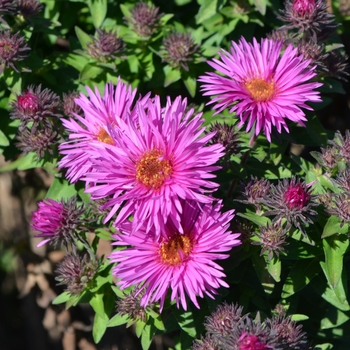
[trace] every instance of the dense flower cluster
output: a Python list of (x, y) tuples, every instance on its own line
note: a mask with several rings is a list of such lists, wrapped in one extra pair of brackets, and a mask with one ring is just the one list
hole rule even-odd
[(267, 319), (262, 323), (259, 314), (253, 319), (250, 314), (242, 314), (243, 308), (234, 303), (230, 305), (225, 303), (217, 308), (207, 319), (205, 326), (207, 332), (205, 337), (195, 341), (193, 345), (193, 350), (205, 350), (209, 349), (218, 350), (263, 350), (274, 349), (285, 350), (289, 349), (302, 350), (312, 349), (306, 337), (306, 333), (302, 331), (302, 326), (297, 324), (288, 316), (281, 314)]
[[(196, 295), (203, 297), (204, 293), (212, 297), (220, 286), (229, 287), (223, 280), (222, 268), (212, 261), (227, 258), (229, 249), (240, 244), (239, 234), (231, 234), (228, 227), (233, 215), (232, 211), (221, 214), (222, 204), (209, 195), (218, 188), (218, 184), (209, 180), (215, 176), (211, 173), (220, 168), (214, 165), (224, 153), (224, 147), (219, 143), (209, 143), (216, 132), (204, 133), (202, 114), (194, 114), (194, 108), (187, 109), (187, 101), (179, 96), (172, 101), (168, 98), (165, 107), (161, 105), (159, 97), (144, 96), (135, 101), (136, 91), (119, 81), (116, 87), (107, 83), (103, 97), (98, 91), (88, 90), (90, 99), (81, 94), (74, 102), (84, 111), (84, 117), (73, 112), (73, 117), (62, 122), (69, 133), (69, 140), (60, 146), (60, 151), (63, 156), (59, 166), (68, 169), (66, 176), (72, 181), (82, 180), (86, 182), (86, 191), (94, 201), (106, 201), (101, 210), (110, 208), (105, 223), (116, 215), (114, 225), (121, 233), (114, 236), (115, 245), (131, 246), (124, 250), (112, 252), (110, 261), (118, 263), (113, 270), (121, 289), (136, 285), (142, 292), (141, 307), (160, 300), (163, 306), (168, 289), (172, 290), (171, 299), (175, 299), (183, 308), (187, 308), (185, 292), (197, 307)], [(145, 267), (140, 272), (136, 272), (141, 265)]]

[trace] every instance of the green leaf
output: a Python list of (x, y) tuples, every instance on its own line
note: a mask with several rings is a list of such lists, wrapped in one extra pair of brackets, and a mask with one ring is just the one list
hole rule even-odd
[(48, 191), (45, 198), (50, 198), (58, 201), (62, 199), (67, 199), (75, 195), (76, 191), (74, 185), (70, 185), (67, 180), (66, 180), (62, 178), (55, 178)]
[(90, 304), (95, 312), (97, 314), (102, 318), (107, 319), (105, 318), (109, 319), (108, 318), (105, 311), (103, 298), (104, 296), (104, 294), (102, 293), (94, 294), (90, 301)]
[(106, 16), (107, 12), (107, 0), (88, 0), (88, 4), (92, 18), (93, 23), (95, 27), (96, 28), (100, 28), (100, 27), (104, 20)]
[[(173, 305), (171, 308), (174, 315), (179, 325), (183, 331), (187, 333), (190, 337), (195, 338), (197, 334), (193, 313), (190, 311), (186, 311), (186, 312), (178, 310), (176, 306)], [(190, 304), (186, 306), (190, 307)]]
[(254, 213), (237, 213), (237, 215), (246, 219), (258, 225), (258, 226), (262, 226), (264, 227), (268, 224), (266, 223), (271, 223), (271, 221), (270, 219), (266, 217), (260, 216)]
[(88, 45), (88, 43), (92, 42), (93, 40), (90, 36), (81, 29), (79, 27), (75, 26), (75, 32), (78, 39), (83, 49), (87, 49)]
[(267, 0), (251, 0), (251, 2), (256, 8), (260, 13), (260, 14), (264, 16), (266, 14)]
[(307, 320), (310, 318), (306, 315), (302, 314), (293, 314), (291, 318), (292, 320), (297, 322), (298, 321), (302, 321)]
[(266, 294), (270, 295), (273, 291), (275, 286), (275, 282), (274, 280), (267, 270), (267, 267), (265, 261), (263, 257), (258, 255), (259, 254), (253, 254), (252, 257), (252, 261), (255, 271), (257, 274), (263, 288)]
[(343, 236), (334, 235), (323, 239), (323, 245), (325, 256), (325, 263), (322, 267), (324, 268), (326, 277), (330, 285), (333, 289), (337, 287), (341, 277), (343, 268), (343, 257), (349, 245), (349, 241), (347, 237)]
[(196, 78), (194, 77), (188, 76), (183, 80), (186, 87), (191, 96), (194, 97), (196, 93)]
[(52, 302), (53, 305), (56, 305), (67, 302), (68, 300), (72, 298), (71, 294), (67, 292), (64, 292), (62, 293), (55, 298)]
[(321, 238), (326, 238), (331, 236), (335, 234), (341, 234), (348, 233), (349, 229), (349, 226), (346, 222), (341, 228), (340, 225), (341, 222), (338, 217), (334, 216), (331, 216), (324, 227), (323, 232)]
[(128, 315), (124, 315), (122, 316), (118, 314), (117, 314), (114, 316), (108, 321), (107, 326), (108, 327), (114, 327), (119, 326), (125, 324), (129, 321), (129, 317)]
[(325, 343), (323, 344), (319, 344), (315, 346), (314, 350), (329, 350), (333, 349), (333, 345), (329, 343)]
[(144, 329), (146, 325), (146, 323), (141, 320), (137, 320), (136, 324), (135, 325), (135, 332), (137, 337), (139, 338), (141, 336)]
[(121, 290), (120, 290), (118, 286), (111, 286), (111, 288), (113, 291), (117, 296), (117, 297), (122, 298), (126, 297), (125, 296), (124, 292)]
[(281, 264), (281, 260), (277, 257), (275, 256), (271, 259), (269, 260), (267, 256), (264, 255), (267, 266), (267, 270), (276, 282), (280, 282), (281, 278), (280, 278), (282, 266)]
[(165, 87), (166, 87), (177, 81), (181, 78), (181, 75), (180, 70), (173, 69), (173, 68), (168, 65), (163, 68), (163, 69), (165, 77), (164, 86)]
[(108, 241), (112, 240), (111, 234), (112, 236), (111, 232), (103, 228), (98, 228), (95, 230), (95, 234), (100, 238), (104, 240)]
[(104, 69), (101, 67), (97, 66), (93, 64), (87, 63), (89, 64), (86, 64), (80, 73), (79, 79), (82, 81), (88, 80), (89, 79), (93, 79), (95, 78), (102, 73), (103, 73)]
[(291, 296), (302, 289), (309, 284), (312, 279), (317, 275), (320, 270), (319, 260), (316, 258), (311, 259), (304, 259), (296, 263), (289, 274), (286, 280), (282, 290), (282, 298), (287, 298)]
[(9, 141), (5, 134), (0, 130), (0, 146), (5, 146), (5, 147), (9, 145)]
[(198, 24), (200, 24), (207, 19), (211, 17), (217, 13), (217, 8), (218, 0), (203, 0), (197, 15), (195, 17), (197, 25)]
[(102, 317), (101, 318), (99, 314), (96, 314), (94, 318), (93, 329), (92, 333), (93, 333), (94, 342), (97, 344), (102, 338), (107, 328), (108, 320), (108, 318), (106, 319)]
[(141, 337), (141, 345), (143, 350), (148, 350), (152, 342), (151, 327), (151, 325), (146, 325), (143, 330)]
[(326, 329), (338, 327), (348, 321), (350, 317), (342, 311), (335, 308), (330, 308), (327, 312), (325, 316), (321, 321), (321, 329)]

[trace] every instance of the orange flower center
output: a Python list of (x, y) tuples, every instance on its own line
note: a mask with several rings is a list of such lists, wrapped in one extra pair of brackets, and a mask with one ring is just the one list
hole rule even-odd
[(154, 149), (145, 152), (142, 156), (139, 161), (136, 162), (136, 179), (141, 183), (149, 188), (155, 189), (159, 189), (163, 184), (166, 179), (171, 175), (172, 171), (172, 166), (169, 160), (164, 159), (162, 152), (156, 149)]
[(275, 85), (273, 81), (269, 82), (268, 82), (263, 79), (259, 78), (256, 78), (251, 80), (244, 83), (244, 86), (247, 90), (250, 95), (255, 101), (260, 102), (264, 102), (269, 100), (274, 96), (275, 92)]
[(96, 136), (98, 141), (111, 145), (114, 145), (114, 141), (104, 128), (100, 128), (100, 129), (97, 135)]
[(159, 251), (161, 261), (166, 264), (174, 266), (180, 264), (189, 256), (191, 252), (193, 247), (193, 243), (191, 239), (188, 235), (177, 234), (166, 242), (161, 243)]

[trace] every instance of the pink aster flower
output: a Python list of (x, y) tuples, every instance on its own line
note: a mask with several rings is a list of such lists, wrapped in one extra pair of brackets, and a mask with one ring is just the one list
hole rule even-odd
[(31, 225), (33, 229), (40, 232), (33, 237), (45, 238), (36, 246), (39, 247), (51, 241), (55, 247), (59, 242), (64, 243), (67, 247), (67, 244), (72, 242), (75, 231), (79, 229), (82, 225), (84, 220), (81, 217), (85, 210), (83, 207), (76, 205), (76, 198), (73, 197), (66, 201), (63, 200), (59, 202), (51, 199), (46, 199), (38, 203), (38, 210), (33, 213), (31, 220)]
[[(60, 153), (64, 155), (63, 159), (59, 163), (60, 168), (68, 168), (66, 176), (70, 181), (75, 182), (92, 169), (90, 159), (91, 155), (87, 152), (91, 147), (91, 141), (97, 141), (103, 144), (113, 144), (114, 142), (109, 134), (107, 124), (117, 126), (119, 118), (126, 118), (132, 111), (132, 105), (137, 92), (119, 80), (118, 85), (106, 84), (104, 94), (102, 97), (96, 87), (94, 92), (88, 87), (86, 87), (89, 95), (89, 98), (81, 94), (79, 98), (75, 99), (75, 103), (83, 109), (84, 113), (84, 117), (73, 113), (76, 119), (63, 120), (63, 124), (69, 133), (69, 141), (64, 143), (59, 147)], [(150, 95), (148, 95), (138, 103), (145, 103)]]
[(210, 72), (206, 76), (201, 76), (198, 80), (203, 83), (202, 88), (204, 95), (215, 96), (208, 104), (215, 104), (215, 115), (228, 107), (231, 113), (235, 112), (240, 119), (239, 127), (247, 122), (246, 131), (253, 129), (256, 135), (263, 131), (270, 142), (271, 126), (275, 126), (280, 134), (282, 127), (288, 132), (286, 119), (296, 122), (304, 126), (305, 115), (301, 108), (312, 110), (305, 102), (317, 102), (321, 101), (318, 91), (313, 90), (323, 84), (308, 81), (316, 75), (315, 67), (309, 68), (310, 60), (303, 60), (303, 56), (299, 55), (297, 50), (291, 44), (286, 48), (285, 52), (281, 53), (283, 42), (266, 39), (262, 39), (260, 45), (255, 38), (253, 44), (247, 43), (243, 37), (238, 44), (232, 42), (230, 53), (223, 50), (219, 53), (221, 60), (215, 59), (208, 64), (225, 76)]
[[(133, 214), (133, 228), (136, 230), (147, 221), (147, 233), (154, 225), (157, 236), (161, 233), (162, 227), (170, 216), (174, 222), (180, 222), (179, 215), (183, 211), (178, 199), (194, 200), (203, 203), (211, 202), (212, 198), (204, 195), (217, 189), (218, 184), (207, 180), (216, 176), (211, 173), (220, 168), (214, 165), (223, 154), (224, 147), (220, 144), (207, 145), (208, 141), (213, 137), (214, 133), (203, 135), (204, 131), (202, 113), (193, 116), (193, 109), (186, 112), (187, 101), (179, 96), (172, 102), (168, 99), (165, 109), (161, 107), (158, 95), (154, 100), (149, 100), (147, 106), (136, 104), (136, 121), (130, 118), (125, 122), (121, 119), (119, 128), (110, 128), (113, 145), (94, 144), (94, 149), (99, 151), (92, 154), (93, 164), (93, 172), (88, 173), (83, 180), (93, 183), (86, 191), (92, 194), (92, 199), (112, 197), (104, 207), (112, 207), (111, 211), (106, 218), (106, 222), (119, 210), (115, 223), (116, 228)], [(179, 223), (177, 229), (182, 233), (182, 229)]]
[[(112, 236), (118, 241), (113, 244), (119, 246), (131, 245), (131, 247), (124, 250), (114, 251), (109, 257), (112, 263), (118, 263), (113, 269), (113, 274), (120, 280), (116, 283), (123, 289), (135, 285), (139, 291), (144, 293), (141, 300), (141, 306), (145, 306), (150, 303), (160, 301), (160, 308), (162, 309), (167, 292), (171, 288), (171, 301), (176, 300), (177, 306), (181, 304), (185, 311), (187, 307), (186, 294), (199, 309), (196, 297), (206, 294), (212, 298), (220, 286), (229, 287), (223, 279), (224, 275), (222, 267), (213, 261), (227, 258), (232, 247), (240, 245), (239, 233), (233, 234), (228, 230), (229, 224), (234, 215), (232, 211), (220, 213), (221, 203), (201, 205), (193, 201), (179, 201), (183, 209), (180, 220), (185, 232), (180, 234), (173, 222), (169, 219), (164, 229), (166, 234), (159, 241), (155, 240), (153, 235), (146, 235), (146, 227), (144, 226), (137, 232), (131, 235), (120, 234)], [(130, 234), (131, 230), (131, 222), (123, 224), (122, 232)]]

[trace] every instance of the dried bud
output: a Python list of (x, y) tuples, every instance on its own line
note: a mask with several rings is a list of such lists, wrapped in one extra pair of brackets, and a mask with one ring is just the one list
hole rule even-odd
[(30, 51), (30, 47), (26, 43), (25, 37), (19, 37), (20, 33), (18, 31), (16, 34), (12, 35), (10, 31), (0, 32), (0, 75), (4, 69), (10, 67), (17, 72), (19, 72), (15, 65), (15, 62), (24, 60), (29, 55), (27, 51)]
[(350, 162), (350, 131), (346, 129), (344, 137), (339, 131), (336, 132), (333, 140), (329, 140), (328, 143), (333, 146), (335, 150), (334, 152), (336, 153), (338, 161), (349, 162)]
[(291, 179), (285, 179), (279, 182), (277, 186), (271, 185), (271, 190), (269, 195), (260, 201), (271, 209), (273, 209), (263, 214), (267, 216), (271, 215), (275, 215), (274, 222), (278, 221), (283, 218), (287, 219), (287, 226), (286, 230), (289, 230), (292, 224), (305, 234), (305, 230), (301, 224), (308, 226), (308, 224), (313, 223), (312, 218), (318, 214), (311, 208), (317, 205), (313, 200), (314, 198), (311, 194), (311, 187), (313, 183), (307, 184), (293, 178)]
[(241, 187), (241, 193), (247, 200), (236, 200), (239, 202), (246, 204), (251, 204), (255, 206), (257, 211), (260, 211), (260, 207), (261, 201), (269, 192), (271, 187), (270, 182), (266, 179), (262, 179), (258, 180), (258, 178), (252, 176), (249, 182), (242, 183), (240, 187)]
[(62, 262), (58, 264), (58, 267), (55, 272), (58, 275), (55, 279), (59, 282), (58, 285), (67, 285), (66, 291), (73, 295), (78, 295), (86, 288), (90, 285), (94, 277), (97, 270), (98, 266), (96, 261), (92, 261), (88, 255), (80, 256), (76, 253), (72, 253), (64, 258)]
[(18, 10), (23, 17), (28, 18), (33, 17), (39, 13), (43, 10), (43, 5), (37, 0), (19, 0), (17, 4)]
[(347, 81), (350, 74), (349, 73), (349, 58), (347, 55), (339, 53), (335, 51), (331, 51), (322, 59), (321, 66), (321, 67), (326, 74), (332, 77), (342, 80)]
[(27, 128), (24, 129), (22, 128), (18, 130), (18, 134), (16, 137), (16, 147), (20, 150), (26, 154), (30, 152), (36, 152), (38, 158), (42, 158), (48, 154), (53, 155), (53, 146), (58, 143), (58, 133), (49, 127), (41, 130), (34, 128), (30, 130)]
[(218, 306), (216, 310), (207, 318), (204, 324), (207, 331), (212, 334), (218, 334), (222, 336), (226, 336), (230, 334), (230, 333), (236, 326), (236, 325), (240, 320), (242, 316), (243, 307), (242, 307), (237, 304), (229, 304), (225, 303)]
[(295, 321), (292, 321), (291, 316), (285, 317), (284, 315), (280, 315), (271, 319), (268, 319), (266, 323), (272, 332), (276, 333), (277, 340), (276, 348), (281, 349), (298, 349), (303, 350), (310, 349), (306, 334), (305, 332), (302, 332), (302, 325), (297, 325)]
[(124, 18), (125, 21), (130, 24), (132, 30), (133, 30), (140, 36), (146, 38), (150, 37), (151, 35), (155, 33), (157, 29), (160, 25), (160, 19), (163, 14), (158, 14), (159, 8), (154, 6), (153, 4), (149, 4), (142, 2), (137, 3), (131, 11), (131, 18)]
[(327, 197), (329, 201), (325, 201), (324, 204), (326, 208), (326, 211), (331, 215), (337, 216), (340, 220), (341, 222), (340, 227), (341, 227), (346, 223), (350, 224), (350, 195), (347, 191), (346, 193), (335, 193)]
[(45, 239), (37, 245), (38, 247), (43, 245), (48, 242), (50, 242), (56, 247), (59, 243), (63, 243), (66, 247), (70, 243), (74, 243), (74, 239), (76, 231), (84, 230), (84, 225), (86, 221), (81, 217), (85, 212), (85, 207), (77, 205), (75, 196), (66, 201), (62, 200), (58, 202), (51, 199), (46, 199), (38, 203), (38, 210), (33, 213), (31, 221), (31, 225), (33, 229), (41, 233), (33, 236), (43, 238)]
[(77, 104), (76, 104), (74, 100), (79, 97), (79, 93), (77, 92), (71, 92), (67, 94), (63, 93), (63, 111), (65, 116), (70, 117), (75, 117), (74, 113), (75, 114), (81, 115), (82, 113), (82, 108)]
[(24, 129), (28, 123), (33, 122), (33, 126), (36, 130), (40, 123), (45, 128), (53, 126), (50, 119), (52, 117), (61, 117), (60, 110), (60, 98), (53, 92), (47, 88), (41, 91), (41, 85), (36, 87), (31, 84), (26, 91), (17, 97), (17, 101), (15, 101), (11, 104), (13, 108), (10, 112), (11, 118), (20, 120), (23, 124), (20, 128)]
[(163, 39), (163, 45), (164, 49), (161, 53), (163, 63), (164, 62), (169, 62), (170, 66), (176, 69), (182, 68), (187, 71), (189, 70), (187, 62), (193, 61), (195, 54), (199, 52), (199, 47), (201, 46), (195, 44), (189, 33), (178, 33), (176, 32), (171, 34), (165, 39)]
[(282, 225), (280, 221), (270, 224), (268, 223), (266, 227), (259, 227), (260, 233), (255, 235), (259, 238), (259, 241), (254, 241), (250, 244), (255, 245), (259, 245), (262, 247), (260, 256), (261, 255), (268, 251), (268, 259), (270, 260), (273, 258), (274, 254), (278, 257), (280, 253), (285, 252), (284, 246), (286, 245), (287, 233)]
[(16, 2), (13, 0), (0, 0), (0, 20), (3, 24), (8, 25), (6, 21), (4, 20), (2, 16), (4, 15), (8, 15), (13, 14), (16, 12)]
[(318, 71), (323, 70), (322, 65), (324, 60), (328, 57), (328, 53), (324, 53), (324, 45), (320, 45), (310, 40), (304, 41), (306, 40), (299, 40), (296, 45), (299, 54), (302, 55), (304, 60), (311, 60), (309, 67), (315, 66), (316, 64)]
[(221, 348), (217, 345), (215, 340), (214, 340), (210, 334), (206, 334), (205, 338), (201, 337), (202, 338), (198, 340), (198, 339), (194, 341), (192, 346), (192, 350), (220, 350)]
[[(143, 293), (136, 290), (131, 291), (129, 295), (125, 295), (125, 297), (118, 300), (117, 303), (117, 311), (121, 316), (128, 315), (130, 319), (136, 321), (141, 320), (146, 323), (146, 308), (141, 306), (141, 300)], [(156, 306), (152, 303), (146, 307), (152, 309)]]
[(229, 125), (225, 123), (220, 123), (216, 122), (211, 124), (209, 128), (209, 133), (216, 131), (216, 134), (210, 139), (209, 144), (215, 144), (220, 143), (225, 147), (225, 151), (227, 155), (231, 155), (237, 152), (239, 143), (239, 134), (235, 130), (234, 125)]
[(282, 15), (278, 17), (280, 20), (289, 23), (281, 28), (284, 29), (297, 29), (299, 33), (305, 33), (308, 39), (312, 39), (315, 43), (321, 39), (325, 39), (334, 31), (337, 26), (334, 22), (334, 15), (327, 11), (327, 3), (323, 0), (287, 0), (285, 3), (285, 9), (281, 11)]
[(120, 38), (117, 38), (117, 34), (113, 31), (109, 32), (103, 29), (97, 29), (97, 38), (93, 37), (93, 41), (88, 44), (87, 52), (90, 56), (103, 62), (105, 62), (116, 58), (118, 53), (119, 55), (123, 50), (124, 52), (125, 44)]

